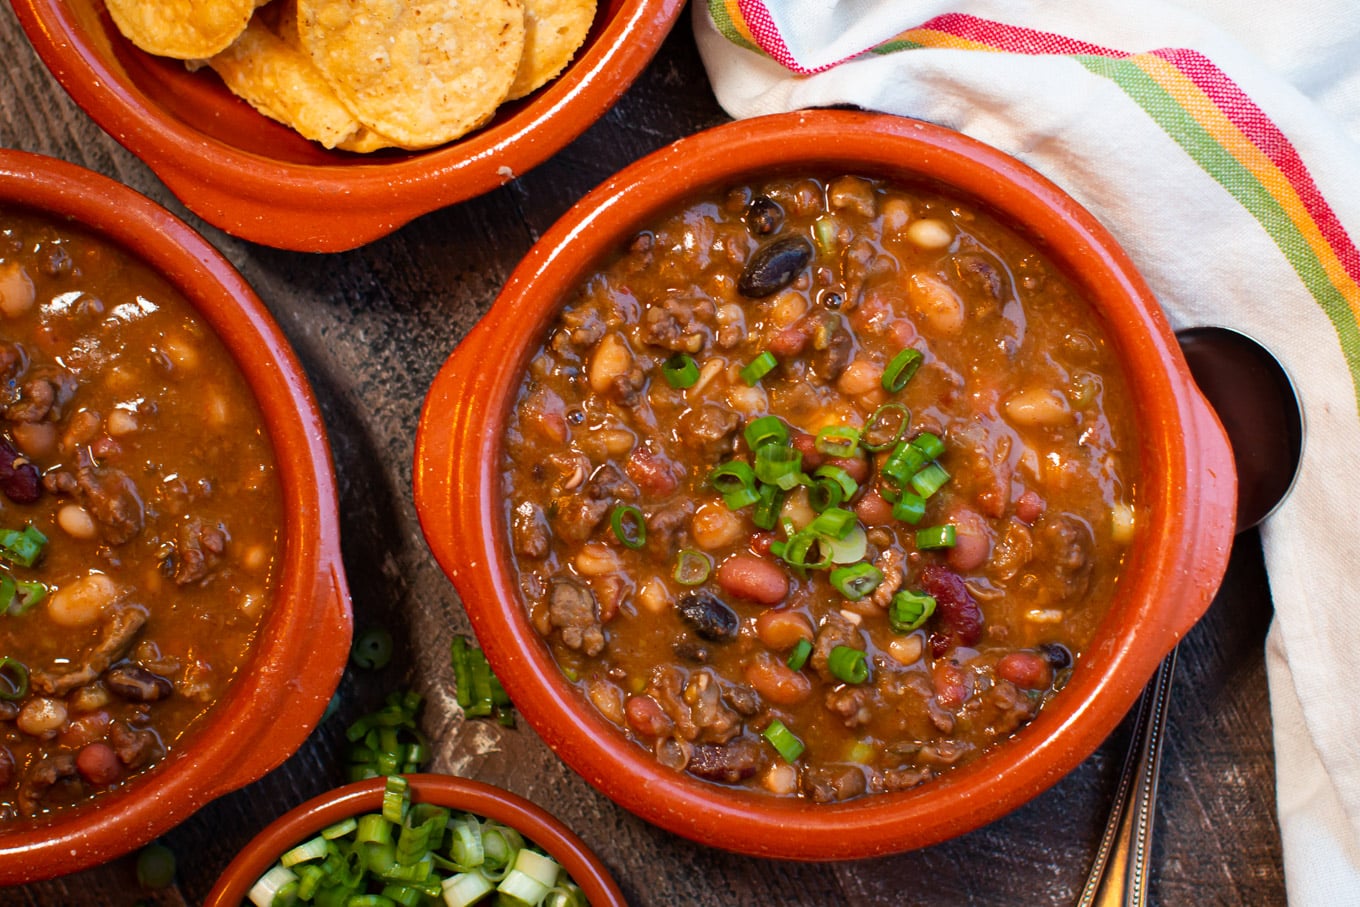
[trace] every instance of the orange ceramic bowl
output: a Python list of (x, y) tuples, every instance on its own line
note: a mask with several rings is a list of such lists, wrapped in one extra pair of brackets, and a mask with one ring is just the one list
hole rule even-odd
[[(1208, 607), (1225, 569), (1234, 527), (1235, 472), (1226, 436), (1192, 379), (1157, 302), (1109, 233), (1061, 190), (1016, 160), (957, 133), (913, 120), (843, 111), (807, 111), (733, 123), (682, 140), (624, 170), (585, 198), (543, 237), (510, 278), (498, 301), (439, 371), (426, 400), (417, 435), (414, 496), (427, 540), (456, 587), (493, 668), (528, 721), (567, 763), (616, 802), (652, 822), (694, 840), (753, 855), (809, 860), (865, 857), (928, 845), (976, 828), (1034, 797), (1086, 758), (1119, 723), (1162, 658)], [(563, 299), (600, 261), (624, 247), (633, 232), (702, 191), (775, 171), (800, 172), (831, 169), (941, 188), (980, 204), (1043, 248), (1095, 305), (1126, 368), (1141, 436), (1141, 524), (1108, 615), (1079, 660), (1066, 688), (1027, 726), (984, 756), (913, 790), (822, 805), (730, 789), (667, 770), (604, 718), (564, 678), (526, 615), (513, 571), (500, 478), (503, 428), (524, 369)]]
[(338, 251), (353, 248), (394, 231), (417, 216), (489, 191), (532, 169), (578, 136), (619, 98), (654, 55), (682, 9), (684, 0), (602, 0), (586, 43), (562, 75), (527, 98), (503, 106), (490, 124), (452, 143), (429, 151), (362, 155), (327, 150), (260, 114), (233, 96), (209, 69), (189, 73), (180, 61), (149, 56), (124, 39), (107, 14), (103, 0), (12, 0), (20, 22), (41, 58), (76, 102), (106, 131), (143, 160), (194, 213), (227, 232), (261, 244), (300, 251)]
[[(605, 866), (578, 836), (546, 811), (513, 793), (478, 782), (446, 775), (418, 774), (409, 776), (413, 801), (430, 803), (491, 819), (517, 830), (553, 857), (582, 889), (592, 907), (627, 907), (627, 902)], [(380, 810), (386, 780), (376, 778), (347, 785), (301, 804), (268, 826), (230, 863), (205, 901), (204, 907), (241, 907), (251, 887), (286, 851), (330, 825), (350, 817)]]
[(248, 284), (210, 244), (164, 209), (116, 182), (75, 166), (33, 154), (0, 150), (0, 206), (27, 210), (78, 226), (135, 254), (168, 279), (199, 312), (232, 353), (257, 398), (274, 449), (284, 500), (284, 525), (274, 606), (262, 626), (254, 649), (226, 696), (157, 766), (118, 789), (44, 820), (0, 828), (0, 886), (66, 874), (103, 862), (142, 846), (181, 822), (207, 802), (257, 779), (292, 755), (316, 725), (337, 686), (348, 656), (352, 627), (349, 595), (340, 557), (336, 489), (324, 426), (307, 380), (286, 339)]

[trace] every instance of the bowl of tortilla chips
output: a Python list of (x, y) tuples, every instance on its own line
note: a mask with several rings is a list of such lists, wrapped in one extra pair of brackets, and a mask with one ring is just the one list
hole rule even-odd
[(21, 24), (40, 57), (78, 104), (107, 132), (145, 161), (190, 210), (226, 232), (261, 244), (301, 251), (341, 251), (385, 236), (421, 214), (479, 195), (522, 175), (574, 139), (614, 103), (649, 62), (678, 16), (684, 0), (159, 0), (12, 0)]

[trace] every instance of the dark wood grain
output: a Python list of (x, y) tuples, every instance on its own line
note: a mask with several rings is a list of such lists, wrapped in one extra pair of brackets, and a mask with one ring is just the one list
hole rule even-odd
[[(957, 840), (905, 855), (848, 863), (793, 864), (736, 856), (679, 839), (622, 811), (563, 766), (525, 725), (512, 729), (462, 720), (453, 706), (447, 652), (452, 635), (469, 631), (459, 600), (425, 548), (410, 495), (414, 431), (424, 391), (448, 352), (488, 307), (517, 260), (565, 208), (613, 171), (681, 136), (726, 119), (709, 90), (685, 18), (652, 65), (613, 110), (575, 142), (540, 167), (488, 196), (423, 217), (394, 235), (350, 253), (323, 256), (278, 252), (230, 237), (193, 219), (141, 163), (95, 126), (65, 95), (31, 51), (7, 5), (0, 10), (0, 145), (60, 156), (123, 181), (194, 223), (243, 272), (281, 323), (314, 383), (334, 449), (341, 497), (344, 558), (353, 590), (357, 627), (390, 626), (400, 642), (398, 658), (381, 672), (348, 672), (340, 688), (339, 709), (285, 765), (262, 780), (207, 806), (164, 839), (180, 855), (178, 887), (152, 893), (137, 888), (130, 858), (61, 879), (0, 891), (0, 905), (198, 904), (234, 852), (268, 821), (303, 800), (343, 781), (343, 728), (393, 690), (412, 685), (427, 698), (423, 725), (438, 747), (434, 768), (502, 785), (548, 807), (600, 852), (634, 905), (1010, 905), (1067, 905), (1076, 901), (1103, 825), (1127, 742), (1127, 725), (1058, 785), (1008, 817)], [(1183, 644), (1165, 760), (1151, 894), (1156, 904), (1283, 905), (1284, 900), (1269, 717), (1262, 652), (1271, 610), (1257, 535), (1239, 538), (1226, 584), (1207, 616)]]

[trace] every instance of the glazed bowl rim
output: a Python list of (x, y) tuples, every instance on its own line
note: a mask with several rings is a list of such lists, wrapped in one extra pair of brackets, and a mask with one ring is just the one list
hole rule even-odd
[[(943, 127), (886, 115), (820, 109), (742, 120), (689, 136), (626, 168), (579, 202), (529, 251), (486, 316), (450, 356), (430, 388), (417, 429), (415, 503), (428, 544), (456, 587), (493, 668), (529, 722), (564, 761), (612, 799), (655, 824), (698, 841), (753, 855), (810, 860), (861, 858), (935, 843), (998, 818), (1053, 784), (1097, 747), (1131, 706), (1158, 662), (1206, 608), (1224, 572), (1231, 539), (1235, 475), (1223, 430), (1193, 383), (1161, 310), (1123, 251), (1098, 221), (1053, 184), (1011, 156)], [(632, 231), (706, 188), (737, 183), (757, 172), (836, 168), (872, 177), (888, 174), (953, 187), (1038, 241), (1077, 284), (1091, 292), (1121, 352), (1139, 414), (1148, 523), (1132, 550), (1105, 627), (1118, 615), (1138, 633), (1099, 632), (1062, 695), (1004, 744), (1005, 758), (990, 754), (912, 790), (820, 805), (733, 790), (669, 772), (604, 718), (564, 679), (524, 612), (512, 574), (499, 469), (504, 421), (527, 360), (551, 318), (582, 277), (620, 247)], [(1170, 600), (1153, 600), (1152, 590), (1181, 576), (1190, 582)]]

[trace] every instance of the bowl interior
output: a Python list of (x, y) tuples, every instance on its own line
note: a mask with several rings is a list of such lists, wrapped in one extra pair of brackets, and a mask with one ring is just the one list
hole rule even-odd
[[(583, 200), (532, 249), (485, 320), (445, 365), (428, 396), (417, 443), (417, 507), (430, 545), (457, 587), (489, 658), (520, 709), (550, 745), (591, 783), (632, 811), (683, 835), (740, 852), (812, 860), (861, 857), (931, 844), (990, 821), (1046, 788), (1092, 752), (1128, 710), (1160, 658), (1206, 607), (1226, 564), (1225, 540), (1231, 539), (1231, 458), (1221, 437), (1206, 457), (1227, 483), (1187, 488), (1186, 473), (1199, 471), (1196, 416), (1202, 404), (1159, 308), (1117, 244), (1093, 218), (1047, 180), (1005, 155), (950, 131), (901, 119), (840, 111), (805, 112), (735, 123), (683, 141), (627, 169)], [(981, 758), (913, 790), (824, 806), (732, 790), (662, 769), (564, 681), (544, 642), (528, 621), (514, 578), (500, 493), (501, 431), (524, 368), (563, 298), (598, 262), (624, 246), (634, 231), (702, 190), (772, 171), (830, 171), (930, 184), (978, 202), (1043, 249), (1093, 302), (1119, 352), (1137, 405), (1143, 479), (1140, 496), (1149, 519), (1133, 549), (1109, 612), (1065, 689), (1031, 724)], [(1202, 558), (1175, 553), (1187, 528), (1208, 538), (1210, 552)], [(1157, 594), (1186, 581), (1194, 593)], [(1198, 525), (1204, 508), (1211, 512), (1207, 528)]]
[[(421, 774), (408, 776), (414, 801), (432, 803), (485, 817), (517, 829), (554, 858), (581, 887), (592, 907), (623, 907), (627, 904), (608, 870), (578, 836), (545, 810), (510, 792), (474, 781), (445, 775)], [(250, 842), (225, 870), (205, 902), (205, 907), (237, 907), (258, 878), (274, 864), (285, 850), (307, 839), (309, 835), (345, 818), (380, 809), (386, 780), (377, 778), (344, 786), (302, 804), (275, 821)]]
[[(253, 781), (291, 755), (315, 726), (338, 683), (348, 656), (352, 618), (339, 549), (336, 491), (324, 428), (307, 380), (282, 334), (249, 286), (207, 242), (159, 206), (115, 182), (64, 162), (20, 152), (0, 151), (0, 205), (26, 209), (123, 247), (162, 274), (204, 318), (231, 352), (256, 398), (274, 449), (285, 513), (273, 605), (244, 664), (223, 698), (185, 734), (158, 765), (126, 784), (88, 802), (0, 834), (0, 883), (31, 880), (73, 871), (133, 850), (180, 822), (211, 799)], [(275, 682), (279, 676), (291, 678), (291, 686)], [(308, 638), (307, 648), (288, 642)]]

